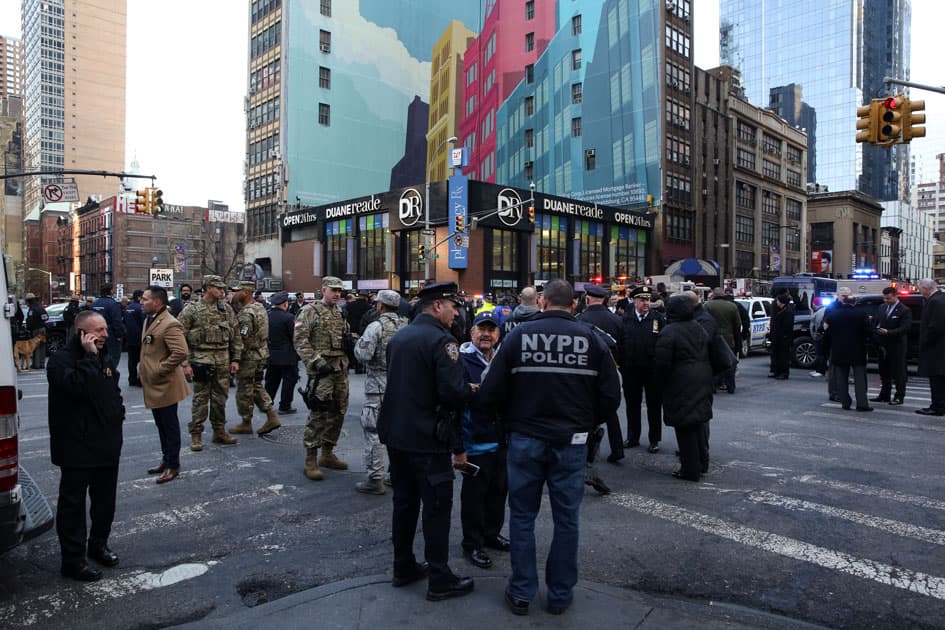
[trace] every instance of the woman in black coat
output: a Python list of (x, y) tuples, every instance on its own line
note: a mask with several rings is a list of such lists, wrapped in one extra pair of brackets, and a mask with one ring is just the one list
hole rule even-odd
[(674, 428), (680, 453), (681, 467), (672, 476), (692, 481), (698, 481), (701, 473), (707, 472), (708, 466), (707, 423), (712, 417), (713, 373), (709, 355), (709, 337), (701, 325), (693, 319), (694, 304), (687, 295), (678, 295), (670, 298), (667, 304), (667, 325), (657, 339), (654, 359), (656, 371), (663, 383), (663, 418), (666, 425)]

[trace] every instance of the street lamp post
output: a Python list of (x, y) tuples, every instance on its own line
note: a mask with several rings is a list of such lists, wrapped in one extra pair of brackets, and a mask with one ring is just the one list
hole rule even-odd
[[(458, 141), (457, 136), (451, 136), (441, 143), (433, 153), (427, 171), (425, 190), (424, 209), (424, 230), (423, 237), (425, 244), (427, 240), (430, 228), (430, 181), (432, 177), (432, 168), (435, 163), (434, 160), (439, 151), (447, 144), (452, 144)], [(434, 251), (425, 252), (424, 269), (424, 281), (430, 280), (431, 268), (430, 261)]]
[(37, 271), (45, 274), (48, 276), (49, 298), (47, 303), (51, 303), (52, 297), (52, 273), (48, 271), (39, 268), (35, 268), (29, 267), (27, 271)]
[(720, 285), (724, 290), (725, 286), (725, 273), (726, 259), (730, 245), (729, 243), (719, 243), (718, 248), (722, 249), (722, 253), (720, 257)]

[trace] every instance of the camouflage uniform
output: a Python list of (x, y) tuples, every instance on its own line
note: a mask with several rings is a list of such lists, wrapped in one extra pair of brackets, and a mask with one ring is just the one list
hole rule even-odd
[(263, 373), (269, 356), (268, 339), (268, 315), (263, 304), (253, 301), (241, 308), (237, 315), (238, 327), (243, 346), (242, 360), (236, 376), (237, 390), (236, 399), (238, 412), (243, 422), (251, 424), (253, 416), (253, 403), (263, 412), (268, 413), (273, 406), (271, 398), (263, 386)]
[(201, 365), (213, 368), (208, 382), (200, 382), (195, 373), (192, 406), (192, 419), (188, 426), (191, 435), (201, 435), (209, 411), (211, 427), (225, 433), (225, 409), (229, 386), (229, 366), (232, 361), (240, 362), (243, 347), (241, 338), (238, 333), (236, 318), (231, 307), (221, 300), (212, 305), (202, 299), (187, 304), (179, 317), (190, 350), (189, 363), (197, 371)]
[(377, 433), (377, 418), (387, 383), (387, 370), (386, 347), (396, 332), (408, 324), (407, 319), (395, 313), (385, 312), (376, 320), (367, 326), (355, 347), (355, 357), (366, 366), (365, 393), (365, 401), (360, 418), (365, 441), (364, 464), (370, 480), (381, 480), (383, 476), (383, 449)]
[(305, 305), (297, 316), (294, 331), (294, 345), (311, 379), (319, 368), (327, 364), (336, 370), (320, 378), (314, 396), (328, 408), (310, 411), (303, 439), (306, 448), (333, 448), (337, 443), (347, 409), (349, 393), (348, 380), (348, 360), (343, 347), (343, 337), (349, 333), (349, 326), (340, 308), (336, 305), (327, 306), (322, 300)]

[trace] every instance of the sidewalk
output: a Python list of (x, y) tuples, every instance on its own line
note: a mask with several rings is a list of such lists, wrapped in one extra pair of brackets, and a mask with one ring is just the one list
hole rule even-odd
[(589, 582), (579, 582), (574, 592), (574, 603), (563, 615), (553, 616), (545, 612), (543, 591), (532, 603), (529, 616), (515, 616), (506, 607), (503, 598), (507, 577), (476, 577), (476, 591), (468, 596), (440, 602), (428, 602), (425, 598), (426, 580), (404, 588), (392, 588), (389, 576), (377, 575), (345, 580), (304, 591), (231, 615), (215, 618), (211, 615), (206, 619), (179, 627), (191, 629), (310, 629), (382, 629), (400, 627), (413, 630), (461, 628), (465, 630), (486, 629), (499, 630), (541, 627), (546, 628), (589, 628), (593, 630), (616, 628), (699, 629), (810, 628), (815, 626), (741, 608), (663, 598)]

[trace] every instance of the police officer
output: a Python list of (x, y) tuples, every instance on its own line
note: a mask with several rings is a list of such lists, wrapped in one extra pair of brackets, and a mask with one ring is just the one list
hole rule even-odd
[(203, 427), (209, 410), (210, 421), (213, 432), (212, 442), (227, 445), (237, 444), (237, 440), (228, 434), (225, 427), (225, 409), (229, 386), (230, 375), (238, 373), (242, 351), (242, 340), (238, 330), (236, 317), (231, 307), (222, 299), (227, 286), (219, 275), (205, 275), (203, 281), (204, 294), (200, 300), (188, 303), (182, 312), (179, 320), (183, 326), (189, 350), (189, 359), (184, 365), (185, 376), (193, 381), (192, 419), (188, 426), (191, 436), (191, 451), (201, 451)]
[[(602, 286), (593, 284), (584, 285), (587, 308), (576, 318), (591, 325), (607, 334), (605, 341), (612, 352), (615, 361), (619, 366), (623, 332), (623, 325), (621, 319), (608, 309), (609, 290)], [(588, 441), (588, 467), (585, 482), (603, 495), (611, 491), (599, 476), (594, 465), (600, 444), (603, 438), (603, 426), (598, 426), (592, 433)], [(609, 462), (613, 463), (625, 457), (619, 420), (615, 409), (612, 415), (599, 420), (606, 423), (611, 453), (608, 457)]]
[[(875, 402), (886, 402), (892, 405), (901, 405), (904, 401), (907, 377), (906, 362), (908, 335), (912, 326), (912, 317), (911, 310), (899, 301), (896, 287), (885, 287), (883, 291), (883, 304), (879, 307), (873, 320), (875, 324), (874, 333), (877, 342), (881, 349), (879, 363), (879, 371), (881, 379), (881, 389), (877, 397), (870, 399)], [(893, 384), (895, 384), (895, 394), (891, 395)]]
[(267, 420), (258, 431), (258, 435), (265, 435), (281, 426), (270, 397), (263, 385), (264, 368), (269, 357), (269, 319), (265, 306), (255, 299), (253, 292), (255, 288), (255, 282), (241, 282), (232, 297), (231, 302), (237, 314), (238, 329), (243, 345), (243, 350), (239, 370), (236, 375), (237, 390), (236, 397), (237, 409), (241, 419), (240, 424), (228, 428), (231, 434), (252, 434), (253, 430), (252, 420), (254, 404), (267, 415)]
[[(393, 490), (392, 536), (394, 549), (394, 586), (404, 586), (429, 575), (427, 600), (436, 601), (467, 594), (474, 589), (473, 579), (455, 576), (448, 565), (450, 520), (453, 492), (453, 468), (467, 464), (461, 440), (458, 413), (472, 396), (472, 386), (465, 382), (458, 342), (449, 330), (464, 302), (454, 282), (428, 284), (418, 295), (417, 314), (411, 323), (393, 336), (388, 345), (388, 382), (378, 420), (380, 441), (387, 446)], [(412, 551), (421, 502), (423, 506), (423, 528), (426, 563), (418, 564)]]
[(304, 470), (306, 477), (312, 480), (320, 480), (324, 477), (319, 467), (346, 471), (349, 465), (334, 455), (333, 450), (338, 440), (348, 404), (349, 389), (348, 376), (349, 364), (345, 349), (345, 337), (350, 334), (348, 324), (338, 303), (342, 300), (343, 283), (338, 277), (327, 276), (322, 279), (322, 299), (305, 305), (297, 315), (294, 332), (294, 346), (306, 369), (310, 379), (314, 378), (318, 381), (303, 438), (306, 451)]
[(666, 322), (663, 314), (650, 308), (654, 294), (649, 286), (640, 286), (631, 291), (632, 308), (625, 312), (623, 320), (623, 345), (621, 369), (627, 412), (627, 439), (623, 446), (630, 448), (639, 446), (641, 436), (641, 407), (645, 393), (647, 409), (649, 452), (658, 453), (662, 429), (661, 388), (652, 368), (656, 339)]
[(511, 331), (492, 360), (481, 385), (478, 399), (486, 409), (502, 409), (509, 428), (508, 468), (511, 556), (512, 573), (504, 596), (513, 613), (525, 614), (538, 589), (534, 526), (542, 500), (543, 487), (547, 484), (551, 504), (554, 508), (554, 532), (545, 566), (548, 612), (561, 614), (570, 606), (578, 576), (579, 510), (583, 494), (587, 438), (598, 422), (616, 412), (620, 400), (618, 371), (608, 348), (598, 335), (570, 315), (574, 305), (572, 287), (565, 281), (558, 279), (546, 283), (542, 296), (543, 311)]
[(365, 439), (364, 462), (367, 473), (367, 479), (356, 484), (356, 491), (372, 494), (384, 494), (386, 490), (383, 481), (384, 466), (382, 448), (378, 435), (377, 420), (383, 396), (387, 386), (387, 361), (386, 350), (390, 340), (398, 330), (407, 325), (407, 319), (397, 313), (402, 298), (397, 292), (390, 290), (382, 290), (378, 295), (376, 307), (379, 313), (378, 319), (372, 322), (365, 328), (354, 349), (355, 358), (365, 366), (367, 375), (364, 383), (365, 401), (361, 415), (361, 424)]

